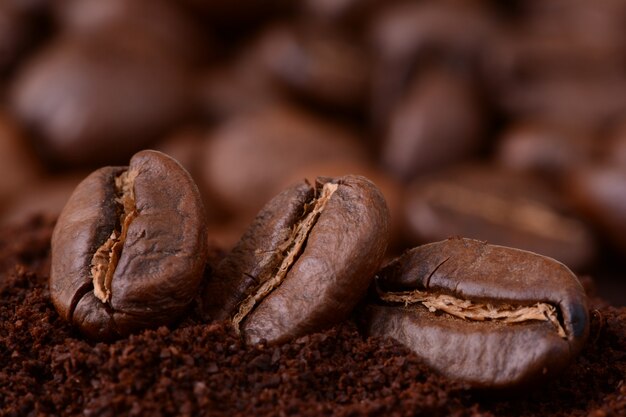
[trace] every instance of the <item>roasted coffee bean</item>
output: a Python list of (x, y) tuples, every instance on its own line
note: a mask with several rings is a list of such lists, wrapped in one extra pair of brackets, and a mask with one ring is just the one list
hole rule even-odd
[(159, 50), (158, 46), (137, 38), (110, 39), (115, 33), (87, 37), (59, 39), (38, 55), (22, 70), (13, 85), (11, 103), (20, 120), (34, 133), (42, 155), (56, 163), (66, 166), (92, 166), (127, 160), (131, 155), (188, 115), (191, 105), (188, 95), (188, 74), (180, 65)]
[(514, 118), (540, 120), (551, 123), (564, 125), (585, 130), (604, 127), (622, 115), (626, 113), (626, 80), (620, 75), (597, 77), (564, 76), (554, 77), (547, 76), (519, 80), (508, 86), (494, 97), (505, 112)]
[(271, 81), (268, 74), (264, 73), (257, 59), (253, 59), (245, 54), (233, 62), (212, 68), (199, 78), (196, 85), (196, 99), (200, 112), (212, 120), (222, 121), (270, 106), (281, 100), (280, 95)]
[(283, 178), (302, 165), (316, 161), (335, 161), (366, 160), (365, 152), (359, 138), (348, 129), (292, 107), (286, 106), (272, 106), (262, 110), (232, 119), (210, 134), (202, 152), (202, 182), (208, 195), (220, 202), (229, 211), (235, 214), (244, 214), (252, 219), (268, 200), (281, 191)]
[(507, 129), (499, 140), (496, 158), (501, 165), (509, 169), (520, 171), (540, 174), (547, 180), (558, 180), (570, 170), (588, 161), (593, 157), (595, 138), (592, 134), (585, 134), (575, 129), (568, 129), (567, 127), (542, 123), (527, 122), (515, 124)]
[(202, 60), (202, 56), (205, 51), (202, 34), (194, 20), (190, 18), (184, 10), (171, 2), (160, 0), (138, 0), (130, 2), (122, 0), (111, 0), (104, 2), (97, 0), (70, 0), (55, 4), (57, 17), (64, 33), (70, 33), (74, 36), (85, 37), (104, 32), (111, 38), (119, 36), (126, 37), (141, 38), (158, 46), (160, 50), (175, 60), (186, 62), (194, 62)]
[(592, 233), (584, 223), (573, 215), (572, 211), (557, 194), (536, 178), (488, 166), (466, 165), (447, 170), (416, 180), (407, 191), (405, 213), (407, 239), (415, 245), (441, 240), (453, 236), (461, 236), (488, 241), (495, 244), (519, 248), (555, 258), (575, 270), (585, 267), (593, 260), (596, 250)]
[(203, 294), (203, 309), (208, 318), (221, 320), (229, 318), (248, 343), (256, 343), (264, 339), (272, 343), (278, 343), (316, 331), (340, 321), (348, 315), (364, 294), (382, 260), (388, 241), (389, 216), (384, 199), (374, 184), (361, 176), (345, 176), (338, 178), (318, 178), (314, 186), (306, 182), (298, 183), (277, 196), (266, 205), (231, 253), (219, 264)]
[(622, 120), (611, 132), (607, 141), (608, 142), (603, 148), (606, 152), (601, 154), (601, 160), (602, 158), (607, 165), (617, 165), (626, 166), (626, 120)]
[(105, 167), (94, 172), (77, 187), (61, 214), (52, 236), (52, 262), (50, 278), (50, 290), (53, 303), (62, 318), (73, 323), (88, 337), (95, 340), (108, 340), (127, 335), (140, 330), (170, 323), (178, 318), (186, 309), (196, 294), (202, 275), (206, 257), (206, 231), (202, 205), (198, 191), (190, 176), (176, 161), (162, 153), (154, 151), (142, 151), (133, 156), (128, 167)]
[(495, 21), (489, 11), (475, 4), (470, 7), (462, 2), (400, 2), (378, 12), (378, 17), (372, 26), (371, 32), (372, 45), (376, 55), (373, 61), (373, 90), (372, 99), (373, 117), (375, 124), (383, 124), (388, 118), (390, 110), (405, 93), (408, 84), (414, 76), (415, 71), (435, 64), (453, 62), (471, 71), (473, 63), (499, 34), (495, 31)]
[(576, 208), (610, 240), (618, 248), (626, 254), (626, 167), (618, 165), (591, 165), (578, 169), (568, 176), (565, 187), (567, 194)]
[(442, 71), (422, 74), (415, 81), (390, 117), (388, 130), (382, 148), (382, 161), (385, 168), (400, 179), (409, 180), (418, 175), (457, 161), (474, 153), (481, 144), (481, 133), (483, 126), (483, 112), (479, 98), (466, 81), (452, 73)]
[(369, 79), (367, 55), (355, 45), (340, 37), (329, 32), (299, 30), (293, 27), (277, 26), (262, 34), (257, 48), (260, 61), (263, 67), (276, 83), (297, 97), (330, 108), (351, 110), (361, 108), (365, 102)]
[(408, 346), (430, 366), (445, 375), (481, 388), (508, 388), (543, 380), (561, 371), (580, 351), (588, 334), (589, 320), (585, 293), (575, 275), (564, 265), (552, 259), (529, 252), (468, 239), (455, 238), (414, 248), (389, 264), (377, 276), (380, 303), (368, 307), (368, 331), (370, 335), (391, 337)]

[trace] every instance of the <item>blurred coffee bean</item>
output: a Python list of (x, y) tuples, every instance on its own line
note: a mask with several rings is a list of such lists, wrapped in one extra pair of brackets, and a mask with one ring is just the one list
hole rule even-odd
[(385, 60), (390, 58), (395, 60), (400, 58), (423, 59), (425, 55), (432, 53), (461, 57), (468, 57), (478, 53), (488, 45), (488, 38), (493, 35), (495, 22), (490, 10), (484, 7), (478, 1), (471, 4), (455, 1), (447, 1), (439, 2), (431, 1), (427, 2), (397, 4), (383, 11), (373, 26), (372, 33), (373, 41)]
[(279, 191), (284, 177), (303, 165), (317, 161), (362, 161), (366, 159), (364, 148), (358, 137), (343, 127), (290, 107), (278, 107), (277, 106), (232, 119), (210, 134), (202, 153), (202, 181), (206, 195), (220, 202), (228, 210), (234, 213), (245, 213), (249, 216), (257, 212), (265, 202)]
[(345, 32), (352, 32), (361, 33), (365, 27), (382, 8), (398, 1), (393, 0), (304, 0), (301, 4), (300, 14), (306, 16), (307, 20), (310, 20), (323, 27), (328, 27)]
[(188, 88), (188, 75), (177, 63), (160, 53), (158, 49), (139, 40), (128, 39), (124, 42), (109, 42), (107, 33), (85, 38), (60, 38), (35, 57), (20, 73), (13, 86), (12, 97), (13, 109), (24, 124), (36, 134), (41, 154), (55, 163), (75, 166), (118, 162), (149, 143), (156, 137), (189, 115), (191, 103)]
[(626, 253), (626, 166), (604, 165), (592, 165), (581, 168), (568, 177), (566, 188), (568, 194), (576, 208), (591, 222), (602, 231), (605, 236), (624, 253)]
[(593, 129), (602, 127), (626, 113), (626, 77), (621, 76), (603, 77), (580, 77), (548, 76), (544, 77), (520, 80), (514, 84), (510, 85), (497, 97), (503, 110), (515, 118), (538, 120), (542, 121), (585, 129)]
[(595, 151), (595, 138), (590, 134), (585, 134), (576, 129), (571, 129), (561, 126), (532, 122), (522, 122), (511, 125), (498, 139), (496, 153), (496, 159), (500, 164), (508, 169), (531, 173), (541, 174), (546, 180), (558, 180), (571, 169), (583, 164), (593, 158)]
[(531, 32), (523, 28), (516, 32), (508, 34), (503, 34), (494, 40), (486, 62), (490, 67), (485, 69), (490, 74), (496, 73), (501, 83), (506, 83), (519, 78), (547, 75), (559, 76), (565, 74), (572, 76), (598, 76), (602, 77), (620, 75), (626, 64), (626, 54), (622, 53), (625, 45), (621, 42), (607, 42), (586, 38), (586, 27), (578, 27), (573, 30), (566, 31), (548, 36)]
[(25, 185), (13, 194), (12, 198), (8, 201), (4, 211), (0, 217), (0, 225), (21, 224), (38, 215), (42, 215), (51, 219), (56, 219), (59, 215), (73, 191), (80, 182), (87, 174), (79, 171), (73, 171), (66, 174), (57, 174), (42, 177)]
[(23, 189), (36, 180), (42, 173), (41, 165), (33, 151), (26, 137), (20, 130), (14, 121), (4, 112), (0, 111), (0, 212), (17, 194), (21, 193)]
[(280, 93), (276, 91), (269, 77), (258, 61), (247, 53), (243, 53), (238, 59), (219, 65), (211, 67), (204, 74), (200, 76), (194, 87), (199, 110), (206, 119), (217, 121), (224, 121), (231, 117), (255, 111), (263, 108), (281, 100)]
[(156, 143), (154, 149), (164, 153), (170, 156), (180, 163), (196, 182), (199, 175), (200, 155), (200, 151), (205, 140), (205, 134), (204, 129), (190, 127), (186, 128), (182, 128)]
[(474, 153), (480, 146), (483, 140), (484, 110), (479, 99), (467, 81), (451, 73), (443, 71), (432, 71), (419, 76), (408, 89), (405, 95), (395, 108), (390, 117), (388, 130), (382, 146), (381, 156), (384, 167), (395, 176), (404, 180), (410, 179), (421, 173), (433, 170), (460, 160)]
[(160, 0), (136, 0), (132, 1), (116, 0), (71, 0), (57, 4), (57, 13), (62, 31), (77, 37), (87, 36), (104, 32), (110, 36), (122, 34), (127, 38), (144, 38), (158, 46), (161, 52), (170, 56), (175, 59), (189, 62), (202, 60), (207, 51), (207, 37), (200, 29), (196, 20), (174, 3)]
[(495, 30), (495, 20), (489, 11), (476, 2), (469, 3), (453, 2), (442, 2), (401, 3), (381, 12), (374, 23), (371, 32), (372, 49), (376, 54), (374, 62), (372, 102), (374, 124), (378, 125), (384, 123), (390, 108), (402, 96), (415, 70), (429, 65), (443, 63), (471, 71), (496, 35)]
[(605, 152), (603, 156), (607, 164), (613, 164), (626, 167), (626, 121), (623, 121), (610, 132), (605, 148)]
[(285, 26), (275, 26), (262, 34), (258, 46), (258, 54), (262, 64), (273, 80), (296, 96), (330, 108), (351, 109), (362, 107), (365, 101), (369, 78), (368, 69), (369, 61), (363, 50), (356, 45), (331, 33)]
[(0, 3), (0, 76), (12, 67), (25, 51), (27, 47), (31, 45), (38, 34), (38, 26), (39, 22), (26, 10), (19, 8), (17, 4), (13, 4), (10, 2), (4, 1)]
[(589, 265), (593, 258), (595, 249), (593, 237), (587, 226), (569, 213), (563, 201), (540, 181), (531, 177), (486, 166), (468, 165), (450, 169), (415, 181), (407, 192), (405, 212), (408, 236), (411, 242), (418, 244), (441, 240), (453, 236), (461, 236), (485, 241), (489, 243), (524, 249), (557, 259), (576, 271)]

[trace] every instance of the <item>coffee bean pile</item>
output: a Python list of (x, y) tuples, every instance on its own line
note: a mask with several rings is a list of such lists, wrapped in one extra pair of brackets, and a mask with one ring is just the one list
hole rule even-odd
[(602, 298), (624, 304), (623, 258), (626, 232), (626, 98), (621, 26), (626, 10), (618, 1), (604, 0), (592, 9), (583, 2), (389, 2), (375, 0), (338, 2), (260, 0), (243, 9), (222, 2), (84, 1), (9, 0), (0, 9), (7, 36), (0, 41), (0, 167), (0, 222), (6, 239), (0, 243), (0, 293), (8, 295), (2, 305), (3, 407), (12, 415), (51, 413), (101, 415), (136, 414), (364, 414), (507, 415), (520, 405), (531, 415), (624, 412), (623, 310), (586, 296), (598, 285)]

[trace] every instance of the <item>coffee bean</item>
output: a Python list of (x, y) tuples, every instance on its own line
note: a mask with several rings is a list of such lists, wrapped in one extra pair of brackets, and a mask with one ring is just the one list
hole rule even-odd
[(50, 278), (50, 293), (55, 307), (63, 319), (71, 322), (90, 338), (96, 340), (107, 340), (127, 335), (138, 330), (170, 323), (178, 318), (196, 294), (202, 275), (206, 257), (206, 233), (202, 205), (198, 190), (187, 172), (173, 159), (157, 151), (142, 151), (133, 156), (128, 167), (105, 167), (94, 172), (77, 187), (61, 214), (52, 237), (52, 262)]
[(565, 188), (567, 194), (577, 209), (607, 237), (622, 253), (626, 253), (626, 167), (618, 165), (589, 165), (576, 170), (567, 178)]
[(608, 138), (607, 142), (603, 148), (606, 150), (604, 155), (601, 155), (607, 164), (626, 166), (626, 120), (622, 120), (611, 132)]
[(268, 200), (281, 191), (283, 178), (302, 165), (316, 161), (330, 161), (365, 160), (365, 152), (358, 136), (342, 126), (329, 122), (291, 106), (271, 106), (259, 111), (231, 119), (210, 135), (202, 152), (202, 180), (207, 194), (223, 205), (225, 209), (235, 214), (243, 214), (252, 219)]
[(345, 176), (338, 178), (318, 178), (314, 186), (305, 182), (297, 184), (272, 199), (259, 214), (232, 252), (218, 266), (203, 294), (203, 311), (212, 319), (230, 319), (248, 343), (256, 343), (264, 339), (274, 344), (317, 331), (340, 321), (346, 317), (364, 294), (382, 260), (387, 245), (389, 216), (384, 199), (373, 183), (363, 177)]
[(281, 100), (280, 95), (256, 58), (251, 57), (245, 53), (234, 61), (211, 68), (199, 78), (195, 87), (199, 111), (211, 120), (223, 121), (235, 116), (255, 111), (271, 105)]
[(108, 38), (125, 37), (142, 38), (156, 45), (166, 54), (174, 60), (185, 62), (196, 62), (200, 61), (205, 49), (206, 40), (199, 29), (196, 21), (189, 16), (184, 10), (170, 2), (159, 0), (139, 0), (131, 2), (120, 0), (110, 0), (104, 3), (97, 0), (71, 0), (55, 4), (56, 16), (64, 33), (79, 37), (88, 37), (94, 34), (107, 33)]
[(365, 101), (369, 78), (367, 55), (353, 43), (327, 31), (309, 31), (287, 26), (276, 26), (263, 33), (258, 44), (258, 54), (262, 66), (278, 84), (297, 97), (328, 108), (352, 110), (362, 108)]
[(377, 279), (381, 303), (368, 308), (368, 331), (370, 335), (391, 337), (408, 346), (430, 366), (448, 377), (457, 378), (477, 387), (488, 388), (507, 388), (530, 383), (550, 377), (562, 370), (580, 351), (588, 334), (589, 320), (585, 293), (575, 275), (564, 265), (552, 259), (529, 252), (468, 239), (455, 238), (414, 248), (392, 262), (379, 273)]
[(390, 117), (389, 128), (382, 147), (382, 162), (386, 169), (399, 178), (409, 180), (422, 173), (436, 169), (461, 159), (474, 153), (481, 144), (481, 133), (483, 122), (483, 112), (477, 95), (463, 79), (454, 74), (443, 71), (424, 74), (417, 78), (404, 97), (399, 103)]
[(455, 63), (450, 67), (462, 67), (471, 71), (477, 59), (499, 35), (495, 30), (496, 22), (492, 13), (481, 7), (469, 7), (463, 3), (431, 2), (395, 3), (376, 12), (377, 17), (370, 26), (373, 49), (376, 54), (372, 62), (373, 70), (372, 116), (376, 125), (385, 123), (393, 106), (405, 93), (407, 85), (414, 77), (416, 72), (434, 65)]
[(587, 130), (606, 126), (626, 112), (626, 83), (621, 74), (599, 77), (562, 76), (556, 77), (545, 76), (519, 80), (507, 86), (505, 90), (495, 96), (503, 110), (511, 117), (522, 119), (531, 119), (569, 126), (580, 129)]
[(508, 169), (539, 174), (549, 181), (557, 181), (570, 170), (589, 161), (594, 152), (595, 137), (591, 133), (585, 134), (576, 129), (569, 129), (563, 126), (540, 123), (527, 122), (515, 124), (507, 129), (500, 138), (496, 155), (498, 162)]
[(453, 236), (461, 236), (488, 241), (496, 244), (524, 249), (554, 258), (577, 270), (587, 266), (595, 256), (596, 249), (592, 233), (584, 223), (573, 215), (560, 196), (540, 181), (532, 177), (487, 166), (464, 165), (421, 178), (413, 183), (407, 192), (405, 209), (407, 239), (415, 245), (441, 240)]
[(130, 37), (111, 41), (112, 34), (105, 33), (88, 37), (58, 39), (26, 65), (12, 85), (11, 103), (21, 122), (33, 132), (43, 155), (52, 161), (65, 166), (90, 166), (123, 161), (176, 123), (187, 116), (191, 105), (188, 98), (188, 74), (181, 66), (159, 50), (158, 46), (141, 39)]

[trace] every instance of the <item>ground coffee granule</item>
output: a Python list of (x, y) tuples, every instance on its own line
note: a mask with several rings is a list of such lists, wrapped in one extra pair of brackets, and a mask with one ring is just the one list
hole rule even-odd
[[(184, 321), (172, 327), (146, 331), (109, 344), (88, 342), (58, 316), (51, 304), (47, 284), (49, 269), (49, 244), (53, 221), (37, 218), (24, 225), (3, 230), (0, 234), (0, 416), (82, 415), (91, 416), (147, 415), (152, 416), (184, 415), (230, 416), (295, 415), (361, 416), (370, 415), (414, 416), (626, 416), (626, 307), (614, 308), (597, 299), (592, 299), (591, 335), (582, 355), (556, 380), (522, 393), (477, 392), (432, 372), (405, 348), (392, 341), (362, 337), (354, 321), (348, 321), (325, 332), (307, 336), (280, 346), (244, 346), (225, 323), (204, 324), (193, 312)], [(213, 251), (212, 260), (219, 259), (220, 251)]]

